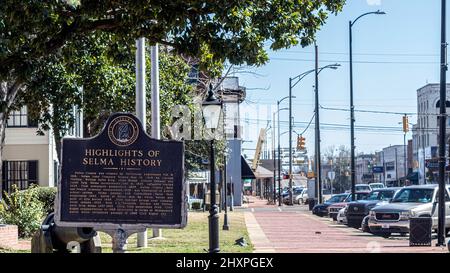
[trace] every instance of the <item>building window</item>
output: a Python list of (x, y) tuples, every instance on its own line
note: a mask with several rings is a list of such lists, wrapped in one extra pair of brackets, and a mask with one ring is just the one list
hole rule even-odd
[(395, 162), (387, 162), (386, 165), (386, 171), (391, 171), (395, 170)]
[(38, 161), (3, 161), (2, 178), (2, 190), (11, 193), (13, 189), (13, 185), (16, 185), (19, 190), (27, 189), (29, 187), (33, 184), (38, 184)]
[(37, 127), (37, 123), (36, 120), (31, 119), (29, 115), (28, 114), (27, 106), (23, 106), (20, 110), (11, 111), (9, 114), (7, 123), (7, 127)]

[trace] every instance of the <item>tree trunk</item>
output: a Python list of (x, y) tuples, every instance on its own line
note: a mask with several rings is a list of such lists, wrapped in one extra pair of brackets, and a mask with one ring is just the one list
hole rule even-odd
[(55, 144), (55, 148), (57, 155), (58, 162), (59, 162), (58, 166), (60, 166), (62, 161), (60, 160), (62, 160), (61, 155), (62, 157), (62, 145), (61, 141), (62, 139), (60, 131), (58, 128), (53, 128), (54, 140)]

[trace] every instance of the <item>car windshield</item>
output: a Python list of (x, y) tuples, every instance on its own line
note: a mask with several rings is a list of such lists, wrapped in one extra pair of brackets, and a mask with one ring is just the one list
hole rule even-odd
[(368, 197), (367, 200), (378, 200), (387, 201), (391, 200), (394, 194), (394, 191), (372, 191)]
[(373, 189), (378, 189), (383, 188), (383, 185), (381, 184), (372, 184), (369, 186)]
[(336, 195), (332, 196), (328, 201), (327, 199), (327, 203), (339, 203), (343, 201), (348, 196), (346, 195)]
[(427, 203), (431, 202), (433, 197), (434, 189), (430, 188), (418, 189), (411, 189), (405, 188), (400, 191), (392, 201), (394, 203), (398, 202), (399, 203)]
[(370, 191), (370, 187), (367, 185), (358, 185), (360, 186), (356, 186), (355, 189), (357, 191)]
[[(368, 197), (369, 193), (355, 193), (356, 199), (357, 200), (364, 200)], [(343, 202), (351, 202), (353, 201), (352, 196), (350, 193), (345, 199)]]

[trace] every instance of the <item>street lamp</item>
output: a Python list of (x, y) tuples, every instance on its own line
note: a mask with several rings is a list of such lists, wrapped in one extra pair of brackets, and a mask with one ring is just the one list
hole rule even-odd
[[(215, 170), (214, 140), (214, 136), (212, 136), (210, 143), (210, 185), (211, 183), (210, 192), (210, 199), (209, 222), (209, 253), (216, 253), (220, 251), (219, 244), (219, 222), (218, 207), (216, 203), (216, 193)], [(213, 130), (217, 129), (221, 112), (222, 106), (222, 102), (215, 97), (213, 90), (212, 84), (209, 84), (208, 96), (205, 100), (202, 105), (202, 110), (206, 128)]]
[[(277, 102), (277, 110), (274, 114), (273, 120), (274, 119), (275, 121), (275, 113), (277, 116), (277, 124), (278, 144), (278, 192), (278, 205), (281, 206), (281, 179), (281, 157), (280, 136), (280, 119), (279, 115), (280, 111), (289, 110), (289, 108), (284, 108), (280, 109), (280, 105), (282, 101), (289, 98), (290, 97), (285, 97), (278, 101)], [(274, 173), (275, 171), (275, 155), (274, 157)], [(296, 98), (295, 95), (294, 98)]]
[[(293, 78), (289, 78), (289, 97), (288, 95), (289, 101), (289, 148), (290, 152), (289, 157), (289, 205), (293, 205), (292, 178), (292, 89), (305, 77), (313, 72), (316, 72), (316, 115), (318, 111), (317, 78), (318, 74), (323, 70), (328, 68), (331, 69), (337, 69), (341, 64), (331, 64), (320, 68), (313, 69), (305, 72)], [(318, 120), (316, 116), (316, 123), (320, 120)], [(317, 166), (320, 167), (320, 164)], [(318, 124), (316, 124), (317, 128)], [(316, 155), (317, 158), (317, 152)]]
[(349, 47), (350, 55), (349, 53), (350, 59), (350, 96), (351, 128), (351, 184), (351, 188), (352, 200), (355, 200), (355, 146), (354, 125), (355, 119), (354, 115), (353, 92), (353, 65), (352, 60), (353, 62), (352, 53), (352, 28), (355, 23), (361, 18), (367, 15), (373, 14), (378, 15), (383, 15), (387, 13), (379, 10), (378, 11), (365, 13), (356, 18), (354, 21), (349, 21)]

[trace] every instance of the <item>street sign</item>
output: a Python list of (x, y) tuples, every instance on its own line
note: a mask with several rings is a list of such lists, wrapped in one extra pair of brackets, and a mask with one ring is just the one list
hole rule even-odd
[(431, 169), (438, 169), (439, 167), (439, 162), (437, 161), (426, 161), (426, 165), (425, 163), (426, 168)]
[(184, 175), (184, 143), (179, 141), (168, 141), (153, 139), (147, 135), (140, 122), (134, 115), (126, 113), (116, 113), (111, 116), (100, 134), (92, 138), (64, 138), (62, 142), (62, 163), (61, 178), (58, 188), (55, 223), (59, 226), (86, 227), (115, 230), (123, 229), (162, 228), (181, 228), (185, 226), (187, 221), (186, 190)]
[(384, 167), (382, 166), (373, 166), (372, 168), (372, 172), (375, 173), (383, 173), (384, 171)]

